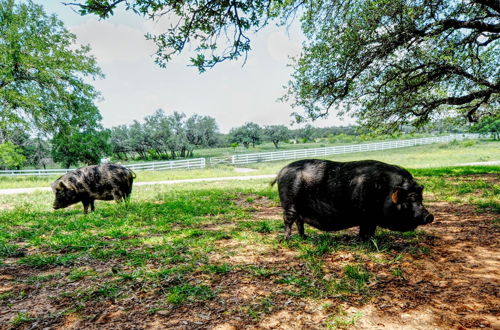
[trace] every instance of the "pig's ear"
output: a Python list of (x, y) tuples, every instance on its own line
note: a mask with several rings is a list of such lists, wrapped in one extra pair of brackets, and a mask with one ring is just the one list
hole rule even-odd
[(63, 181), (59, 181), (55, 186), (55, 190), (62, 190), (67, 189), (67, 187)]
[(401, 187), (395, 187), (395, 189), (393, 193), (391, 195), (391, 201), (395, 204), (399, 203), (403, 198), (405, 192), (403, 188)]

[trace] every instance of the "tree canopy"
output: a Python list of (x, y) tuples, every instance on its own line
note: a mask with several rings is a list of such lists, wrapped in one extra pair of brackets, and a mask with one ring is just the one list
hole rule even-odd
[(71, 3), (79, 9), (81, 14), (96, 14), (103, 18), (109, 17), (120, 3), (127, 9), (152, 19), (166, 15), (171, 17), (173, 22), (165, 32), (157, 35), (147, 35), (158, 45), (156, 62), (162, 66), (189, 44), (194, 45), (195, 55), (191, 58), (192, 65), (203, 71), (219, 62), (245, 56), (250, 49), (249, 33), (260, 29), (274, 18), (283, 24), (289, 22), (291, 17), (299, 16), (306, 39), (303, 52), (294, 62), (294, 72), (283, 100), (289, 100), (301, 110), (294, 113), (298, 121), (323, 117), (331, 113), (341, 116), (347, 114), (354, 115), (365, 125), (375, 128), (395, 129), (409, 122), (418, 126), (434, 118), (451, 115), (460, 116), (472, 122), (497, 112), (500, 104), (500, 2), (496, 0), (338, 0), (334, 1), (274, 0), (229, 1), (221, 0), (191, 0), (82, 0)]
[(304, 108), (311, 118), (323, 116), (340, 105), (346, 106), (340, 113), (351, 111), (367, 126), (393, 128), (408, 122), (420, 125), (443, 113), (461, 115), (474, 122), (482, 115), (497, 111), (500, 104), (500, 5), (498, 1), (459, 1), (437, 0), (409, 1), (397, 0), (324, 1), (310, 6), (302, 22), (303, 29), (308, 41), (301, 56), (296, 63), (292, 81), (289, 85), (288, 96), (295, 104)]
[(246, 122), (243, 126), (232, 128), (229, 133), (231, 142), (242, 144), (245, 148), (249, 148), (251, 143), (254, 148), (256, 144), (260, 144), (262, 139), (262, 128), (258, 124), (251, 122)]
[(497, 116), (493, 116), (484, 118), (474, 125), (471, 129), (472, 132), (475, 132), (483, 134), (491, 134), (494, 140), (500, 140), (500, 114), (495, 115)]
[(11, 142), (10, 141), (0, 144), (0, 169), (5, 169), (15, 167), (19, 167), (25, 163), (26, 158), (21, 152), (20, 148), (19, 148)]
[(290, 132), (288, 128), (286, 126), (282, 125), (270, 125), (264, 127), (264, 134), (267, 139), (273, 143), (276, 149), (278, 148), (279, 144), (279, 142), (284, 141), (285, 141), (290, 138)]
[(7, 137), (17, 129), (33, 130), (56, 133), (72, 125), (84, 123), (94, 125), (102, 119), (94, 103), (100, 94), (86, 81), (103, 76), (94, 58), (89, 55), (89, 46), (78, 47), (75, 42), (76, 37), (68, 31), (55, 15), (47, 15), (42, 7), (29, 1), (19, 2), (12, 0), (0, 0), (0, 136), (5, 140), (11, 140)]
[(180, 157), (192, 157), (194, 148), (197, 147), (212, 147), (219, 143), (218, 138), (218, 128), (214, 118), (195, 114), (186, 119), (186, 115), (175, 111), (169, 115), (165, 113), (162, 109), (159, 109), (151, 115), (144, 117), (144, 124), (137, 121), (130, 125), (122, 125), (111, 128), (110, 142), (113, 154), (122, 159), (132, 158), (135, 153), (142, 159), (164, 159)]
[(77, 165), (81, 162), (87, 165), (98, 164), (102, 158), (108, 155), (111, 150), (110, 144), (108, 142), (110, 134), (108, 130), (91, 128), (83, 130), (73, 130), (55, 135), (52, 141), (52, 157), (55, 162), (60, 162), (66, 169), (73, 165)]

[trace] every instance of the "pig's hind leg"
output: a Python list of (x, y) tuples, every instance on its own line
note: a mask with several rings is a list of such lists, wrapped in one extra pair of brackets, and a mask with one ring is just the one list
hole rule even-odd
[(120, 203), (120, 202), (124, 201), (125, 197), (123, 195), (119, 190), (115, 189), (112, 191), (112, 195), (113, 199), (116, 203)]
[[(301, 219), (299, 220), (300, 216), (297, 213), (293, 204), (284, 208), (284, 213), (285, 235), (285, 240), (287, 240), (290, 238), (292, 231), (292, 227), (295, 222), (297, 222), (297, 226), (299, 230), (299, 234), (300, 232), (300, 227), (299, 223)], [(303, 233), (303, 220), (302, 222), (302, 235)]]
[(300, 236), (303, 239), (307, 238), (304, 231), (304, 221), (303, 217), (299, 216), (297, 216), (296, 221), (297, 228)]

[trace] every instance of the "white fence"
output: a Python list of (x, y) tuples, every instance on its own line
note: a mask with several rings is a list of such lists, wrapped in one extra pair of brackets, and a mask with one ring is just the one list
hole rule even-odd
[(206, 164), (205, 158), (195, 158), (197, 159), (192, 159), (172, 161), (151, 162), (138, 164), (134, 164), (122, 165), (128, 168), (135, 171), (142, 170), (150, 170), (155, 171), (160, 170), (183, 169), (205, 168)]
[[(181, 160), (173, 161), (151, 162), (146, 163), (123, 165), (124, 166), (131, 169), (135, 171), (146, 170), (151, 170), (155, 171), (159, 170), (182, 169), (186, 169), (205, 168), (206, 164), (205, 162), (205, 158), (197, 158), (195, 159)], [(57, 175), (61, 175), (73, 170), (75, 169), (41, 169), (37, 170), (0, 170), (0, 176), (38, 176)]]
[(57, 175), (61, 175), (73, 170), (75, 169), (37, 169), (35, 170), (0, 170), (0, 176), (40, 176)]
[(406, 140), (396, 140), (380, 142), (349, 145), (330, 147), (307, 149), (272, 152), (232, 155), (229, 163), (234, 165), (261, 162), (267, 162), (281, 160), (306, 158), (311, 157), (320, 157), (329, 155), (382, 150), (405, 147), (430, 144), (438, 142), (448, 142), (454, 140), (461, 140), (465, 139), (478, 138), (479, 134), (456, 134), (446, 136), (410, 139)]
[[(454, 134), (446, 136), (386, 141), (381, 142), (347, 145), (341, 146), (307, 149), (295, 150), (234, 155), (226, 157), (214, 157), (210, 159), (210, 164), (214, 165), (223, 163), (235, 165), (262, 162), (266, 162), (291, 159), (296, 159), (312, 157), (320, 157), (329, 155), (382, 150), (405, 147), (430, 144), (438, 142), (448, 142), (453, 140), (474, 139), (480, 138), (478, 134)], [(123, 165), (135, 171), (146, 170), (158, 171), (159, 170), (184, 169), (206, 168), (206, 158), (191, 159), (172, 161), (151, 162), (145, 163)], [(75, 169), (50, 169), (46, 170), (41, 169), (37, 170), (0, 170), (0, 176), (38, 176), (64, 174)]]

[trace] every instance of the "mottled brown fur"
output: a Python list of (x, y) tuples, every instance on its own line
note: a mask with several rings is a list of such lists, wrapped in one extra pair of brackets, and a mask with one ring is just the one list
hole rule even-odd
[(81, 201), (84, 207), (84, 212), (88, 214), (88, 207), (90, 206), (92, 212), (95, 209), (94, 204), (94, 200), (116, 200), (114, 201), (128, 200), (131, 193), (133, 182), (135, 175), (131, 170), (118, 164), (104, 164), (89, 166), (77, 169), (62, 176), (55, 181), (51, 186), (55, 194), (54, 209), (63, 208)]

